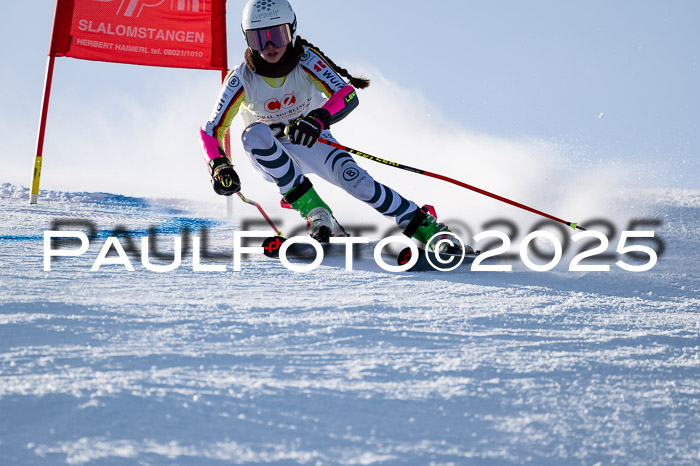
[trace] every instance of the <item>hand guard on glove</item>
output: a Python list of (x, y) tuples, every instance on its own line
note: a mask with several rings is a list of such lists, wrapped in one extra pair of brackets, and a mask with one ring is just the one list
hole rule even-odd
[(316, 109), (305, 116), (294, 120), (287, 128), (287, 133), (292, 144), (300, 144), (308, 147), (312, 147), (320, 136), (322, 131), (328, 128), (329, 124), (330, 114), (327, 110), (321, 109)]
[(241, 187), (240, 180), (232, 165), (226, 157), (218, 157), (213, 159), (209, 163), (209, 169), (212, 180), (213, 188), (216, 193), (220, 195), (229, 196), (239, 192)]

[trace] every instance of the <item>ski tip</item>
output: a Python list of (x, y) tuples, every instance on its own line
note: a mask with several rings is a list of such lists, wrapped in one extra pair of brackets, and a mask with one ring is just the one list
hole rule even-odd
[(397, 265), (402, 266), (406, 264), (411, 260), (412, 256), (412, 252), (410, 247), (406, 247), (401, 251), (397, 257)]
[(275, 258), (279, 257), (279, 251), (282, 245), (286, 239), (280, 235), (266, 238), (262, 244), (263, 249), (263, 253), (266, 257)]

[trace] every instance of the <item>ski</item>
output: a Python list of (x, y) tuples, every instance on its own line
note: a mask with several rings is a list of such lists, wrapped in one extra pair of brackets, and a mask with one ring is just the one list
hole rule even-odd
[[(481, 251), (471, 251), (463, 256), (445, 253), (437, 254), (418, 247), (419, 255), (417, 262), (407, 271), (411, 272), (462, 270), (467, 269)], [(317, 251), (310, 243), (293, 243), (287, 247), (285, 256), (291, 261), (299, 261), (304, 262), (314, 260), (317, 256)], [(343, 265), (344, 261), (333, 260), (332, 257), (345, 256), (347, 249), (346, 244), (332, 243), (321, 243), (324, 258), (329, 258), (330, 262), (324, 261), (325, 265)], [(263, 253), (266, 257), (279, 259), (281, 247), (287, 239), (281, 236), (273, 236), (264, 239), (262, 243)], [(372, 253), (377, 242), (354, 245), (353, 250), (355, 260), (364, 257), (372, 257)], [(406, 246), (396, 257), (396, 265), (403, 266), (411, 260), (411, 249)], [(384, 255), (385, 259), (391, 261), (390, 256)]]
[[(417, 262), (407, 271), (412, 272), (437, 271), (448, 271), (467, 268), (481, 252), (472, 250), (462, 256), (462, 255), (443, 253), (438, 254), (422, 248), (418, 248), (419, 256)], [(408, 263), (412, 257), (412, 252), (410, 247), (405, 247), (398, 255), (396, 261), (398, 265), (402, 266)]]
[[(310, 243), (294, 243), (287, 248), (286, 257), (290, 259), (314, 259), (317, 255), (316, 249)], [(278, 258), (282, 244), (288, 239), (281, 236), (273, 236), (264, 239), (262, 243), (263, 251), (264, 255), (271, 258)], [(348, 245), (340, 243), (320, 243), (324, 253), (324, 257), (339, 256), (345, 256)], [(353, 250), (355, 257), (372, 250), (377, 242), (368, 242), (370, 243), (357, 244), (353, 246)]]
[[(266, 238), (262, 241), (263, 253), (266, 257), (273, 258), (278, 258), (282, 244), (288, 239), (278, 235)], [(316, 256), (316, 252), (312, 245), (304, 243), (297, 243), (288, 247), (286, 255), (289, 257), (304, 258), (308, 257), (312, 258)]]

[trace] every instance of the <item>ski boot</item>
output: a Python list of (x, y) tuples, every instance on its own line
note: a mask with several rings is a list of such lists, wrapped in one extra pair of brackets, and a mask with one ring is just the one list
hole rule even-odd
[[(454, 241), (451, 237), (456, 235), (452, 234), (446, 225), (438, 222), (434, 215), (434, 210), (428, 206), (424, 206), (415, 213), (403, 233), (409, 237), (414, 238), (424, 245), (433, 252), (438, 253), (443, 253), (451, 255), (458, 255), (474, 253), (474, 249), (469, 246), (465, 245), (463, 252), (460, 243)], [(440, 243), (438, 251), (433, 250), (433, 245), (443, 239), (452, 240)], [(429, 241), (435, 236), (432, 242)]]
[(333, 216), (330, 208), (317, 194), (309, 180), (305, 179), (302, 184), (291, 190), (284, 196), (284, 199), (293, 209), (298, 211), (307, 221), (307, 233), (316, 240), (323, 243), (327, 243), (330, 237), (335, 237), (348, 236), (346, 232)]

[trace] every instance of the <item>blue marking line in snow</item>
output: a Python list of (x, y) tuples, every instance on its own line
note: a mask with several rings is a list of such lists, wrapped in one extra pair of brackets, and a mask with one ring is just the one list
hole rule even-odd
[[(139, 237), (148, 236), (151, 228), (154, 228), (156, 235), (174, 235), (183, 233), (186, 226), (191, 234), (195, 234), (205, 228), (209, 228), (217, 226), (220, 222), (208, 219), (181, 217), (176, 217), (165, 221), (159, 224), (154, 224), (146, 228), (130, 229), (115, 234), (114, 229), (102, 229), (96, 231), (95, 236), (98, 239), (105, 239), (112, 236), (122, 237), (126, 234), (131, 237)], [(28, 241), (26, 242), (43, 241), (43, 231), (42, 234), (28, 235), (0, 235), (0, 243), (17, 242)]]

